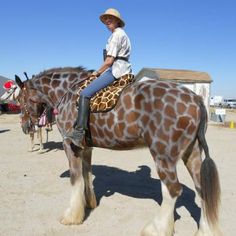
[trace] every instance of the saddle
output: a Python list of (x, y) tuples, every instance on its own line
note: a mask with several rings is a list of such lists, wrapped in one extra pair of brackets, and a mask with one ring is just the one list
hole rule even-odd
[[(126, 74), (113, 82), (112, 84), (97, 92), (90, 100), (90, 113), (105, 112), (109, 111), (109, 110), (113, 109), (116, 104), (123, 89), (133, 82), (134, 80), (134, 75), (132, 74)], [(80, 94), (81, 90), (88, 86), (96, 77), (90, 77), (89, 79), (84, 81), (80, 88), (78, 92), (78, 96)]]

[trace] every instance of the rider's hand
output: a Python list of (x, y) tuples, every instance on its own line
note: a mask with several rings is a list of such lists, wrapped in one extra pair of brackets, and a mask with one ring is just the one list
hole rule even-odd
[(93, 76), (97, 77), (101, 74), (97, 71), (93, 71), (95, 72), (92, 72), (91, 76)]

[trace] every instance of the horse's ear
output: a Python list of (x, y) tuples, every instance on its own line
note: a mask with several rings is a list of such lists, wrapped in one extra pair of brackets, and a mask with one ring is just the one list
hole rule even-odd
[(29, 80), (29, 78), (26, 72), (24, 72), (24, 74), (27, 80)]
[(24, 85), (24, 84), (19, 77), (20, 76), (15, 75), (15, 81), (20, 88), (23, 89)]

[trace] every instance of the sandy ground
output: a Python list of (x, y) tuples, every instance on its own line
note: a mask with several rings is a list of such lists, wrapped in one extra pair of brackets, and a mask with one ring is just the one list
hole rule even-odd
[[(150, 220), (160, 208), (161, 197), (160, 185), (151, 156), (147, 149), (142, 149), (130, 151), (116, 151), (94, 148), (93, 157), (94, 186), (99, 204), (95, 210), (88, 212), (84, 224), (77, 226), (65, 226), (60, 224), (58, 220), (69, 203), (71, 189), (68, 174), (68, 164), (67, 159), (62, 149), (61, 138), (55, 125), (53, 131), (49, 135), (49, 142), (45, 144), (45, 149), (43, 153), (27, 151), (29, 147), (29, 137), (22, 133), (19, 123), (19, 115), (9, 115), (5, 114), (0, 116), (0, 226), (0, 235), (25, 235), (50, 235), (111, 236), (137, 236), (145, 224)], [(218, 167), (222, 190), (222, 202), (220, 223), (224, 236), (234, 236), (236, 231), (235, 217), (236, 213), (236, 190), (235, 185), (236, 171), (236, 129), (224, 128), (210, 124), (207, 133), (207, 138), (211, 154)], [(199, 200), (195, 193), (192, 181), (181, 161), (178, 166), (179, 179), (183, 183), (184, 191), (176, 205), (175, 235), (184, 236), (192, 235), (196, 231), (199, 218)], [(228, 120), (236, 120), (236, 114), (227, 114)]]

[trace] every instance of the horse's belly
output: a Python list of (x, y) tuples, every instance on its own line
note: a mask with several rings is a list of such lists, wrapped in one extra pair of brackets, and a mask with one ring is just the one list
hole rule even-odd
[(126, 149), (133, 148), (137, 145), (140, 145), (140, 134), (139, 129), (136, 122), (132, 121), (133, 122), (128, 122), (121, 116), (124, 116), (123, 111), (121, 115), (111, 111), (111, 112), (100, 114), (91, 114), (90, 119), (90, 129), (93, 142), (96, 146), (107, 148), (118, 149)]
[(96, 138), (93, 139), (94, 146), (104, 148), (116, 150), (127, 150), (139, 148), (142, 148), (146, 146), (145, 142), (141, 139), (123, 140), (125, 139), (115, 140), (116, 139), (112, 140), (104, 139), (103, 140)]

